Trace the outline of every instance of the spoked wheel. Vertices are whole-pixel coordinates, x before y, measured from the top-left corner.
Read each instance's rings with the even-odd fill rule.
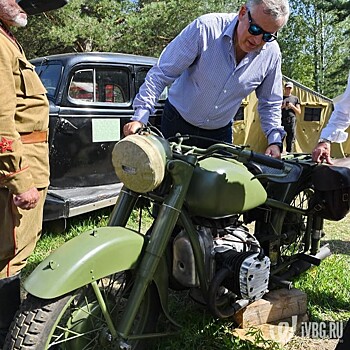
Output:
[[[47,349],[68,350],[83,350],[93,349],[97,350],[120,349],[120,339],[113,339],[102,311],[92,287],[88,285],[83,287],[72,293],[56,299],[46,300],[37,298],[31,295],[24,301],[7,337],[4,349],[39,350]],[[124,271],[109,276],[99,281],[99,286],[113,324],[117,324],[125,308],[132,285],[131,271]],[[147,290],[132,328],[132,333],[136,335],[154,332],[157,324],[159,313],[159,299],[155,288],[152,284]],[[148,344],[142,339],[125,342],[125,349],[139,350],[149,348]]]
[[[286,257],[305,252],[307,245],[305,244],[307,225],[307,216],[300,213],[287,212],[285,216],[283,223],[282,229],[283,237],[281,241],[280,250],[281,257],[282,259]],[[292,200],[290,204],[293,207],[306,210],[308,208],[309,202],[314,193],[313,189],[309,188],[306,188],[297,193],[297,194]]]

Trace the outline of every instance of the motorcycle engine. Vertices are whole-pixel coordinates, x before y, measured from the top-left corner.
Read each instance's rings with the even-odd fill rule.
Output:
[[[203,227],[198,227],[197,230],[200,243],[204,258],[204,264],[209,284],[213,281],[218,272],[224,269],[229,271],[226,278],[222,281],[221,286],[228,289],[236,295],[238,299],[258,300],[268,291],[268,287],[270,270],[270,261],[268,257],[263,254],[259,243],[246,227],[240,226],[234,227],[230,226],[223,229]],[[196,270],[194,255],[190,241],[185,231],[181,231],[174,240],[173,251],[173,275],[180,284],[186,287],[199,287],[199,282]]]

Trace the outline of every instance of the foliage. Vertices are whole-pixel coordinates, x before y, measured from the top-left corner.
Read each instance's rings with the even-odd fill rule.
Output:
[[[239,1],[226,1],[208,0],[200,3],[184,0],[156,1],[143,1],[138,3],[132,0],[121,0],[117,1],[103,0],[71,0],[68,5],[58,10],[31,17],[29,27],[17,31],[16,35],[23,46],[28,57],[29,58],[56,53],[70,52],[101,51],[112,51],[154,56],[158,56],[162,50],[182,29],[186,25],[198,16],[207,12],[235,10],[238,6]]]
[[[158,56],[166,45],[189,23],[199,15],[210,12],[236,12],[244,1],[240,0],[207,0],[203,1],[173,0],[160,1],[144,0],[71,0],[68,5],[58,10],[31,17],[27,28],[17,30],[16,34],[28,57],[31,58],[55,53],[87,51],[111,51],[154,56]],[[349,54],[350,44],[347,39],[350,31],[350,6],[347,0],[290,0],[291,14],[289,21],[279,34],[279,41],[283,55],[282,70],[285,75],[302,83],[310,88],[331,98],[342,93],[346,84],[350,60]]]
[[[288,76],[299,81],[312,89],[329,97],[333,97],[343,92],[346,84],[348,71],[345,67],[345,63],[348,60],[349,44],[346,33],[350,30],[350,22],[348,17],[341,16],[343,20],[339,23],[339,11],[333,7],[329,7],[326,12],[324,5],[328,1],[318,0],[290,0],[292,11],[288,24],[282,34],[280,42],[283,58],[283,73]]]

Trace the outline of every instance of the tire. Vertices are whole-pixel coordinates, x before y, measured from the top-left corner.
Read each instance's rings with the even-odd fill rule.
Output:
[[[280,248],[280,254],[282,259],[287,257],[292,256],[298,253],[307,253],[308,249],[308,242],[305,241],[306,237],[307,221],[307,216],[297,213],[287,212],[284,218],[282,229],[282,233],[284,237],[281,241]],[[290,202],[290,205],[297,208],[305,210],[308,209],[310,200],[314,194],[314,190],[310,188],[303,188],[294,196]]]
[[[40,350],[50,349],[61,350],[73,350],[93,349],[97,350],[120,349],[119,343],[120,339],[112,340],[105,320],[91,285],[87,285],[74,292],[56,299],[46,300],[29,295],[22,305],[12,325],[3,349]],[[114,324],[116,325],[125,307],[132,285],[130,271],[124,271],[107,277],[99,281],[99,286]],[[156,327],[159,315],[159,299],[155,286],[151,285],[147,290],[133,325],[131,333],[138,334],[154,332]],[[145,340],[134,340],[130,342],[124,342],[133,350],[141,350],[149,348]]]

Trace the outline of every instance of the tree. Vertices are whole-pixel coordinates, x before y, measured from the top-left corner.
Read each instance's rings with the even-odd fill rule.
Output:
[[[236,12],[242,4],[241,0],[206,0],[202,1],[174,0],[159,1],[145,0],[70,0],[69,4],[58,10],[31,17],[27,28],[18,30],[16,35],[23,46],[28,57],[30,58],[57,53],[89,51],[109,51],[158,56],[166,45],[189,23],[199,15],[210,12]],[[279,41],[282,52],[282,69],[284,74],[329,97],[333,97],[344,90],[349,64],[349,44],[347,39],[350,29],[349,2],[344,0],[290,0],[291,15],[288,25],[279,32]]]
[[[283,57],[283,64],[282,66],[284,74],[301,82],[305,85],[327,96],[333,97],[339,94],[344,88],[346,81],[343,76],[347,75],[338,73],[344,71],[344,66],[349,50],[349,43],[347,42],[345,34],[350,29],[349,19],[345,16],[343,22],[336,21],[337,15],[339,19],[339,12],[333,8],[326,12],[324,5],[326,0],[304,0],[302,1],[290,0],[292,12],[287,26],[282,32],[280,41]]]
[[[120,34],[118,29],[126,20],[127,15],[134,10],[135,5],[132,1],[126,0],[117,1],[101,0],[76,0],[68,2],[70,3],[59,10],[30,17],[30,24],[27,28],[19,30],[16,34],[25,49],[29,58],[56,53],[70,52],[99,51],[112,51]]]
[[[104,0],[71,0],[69,4],[59,10],[31,17],[29,27],[17,31],[17,36],[25,49],[29,58],[56,53],[90,51],[114,51],[155,56],[159,55],[162,50],[181,30],[185,26],[196,17],[207,12],[231,10],[238,9],[239,0],[230,1],[220,0],[210,0],[198,2],[182,0],[150,1],[120,0],[116,1]]]

